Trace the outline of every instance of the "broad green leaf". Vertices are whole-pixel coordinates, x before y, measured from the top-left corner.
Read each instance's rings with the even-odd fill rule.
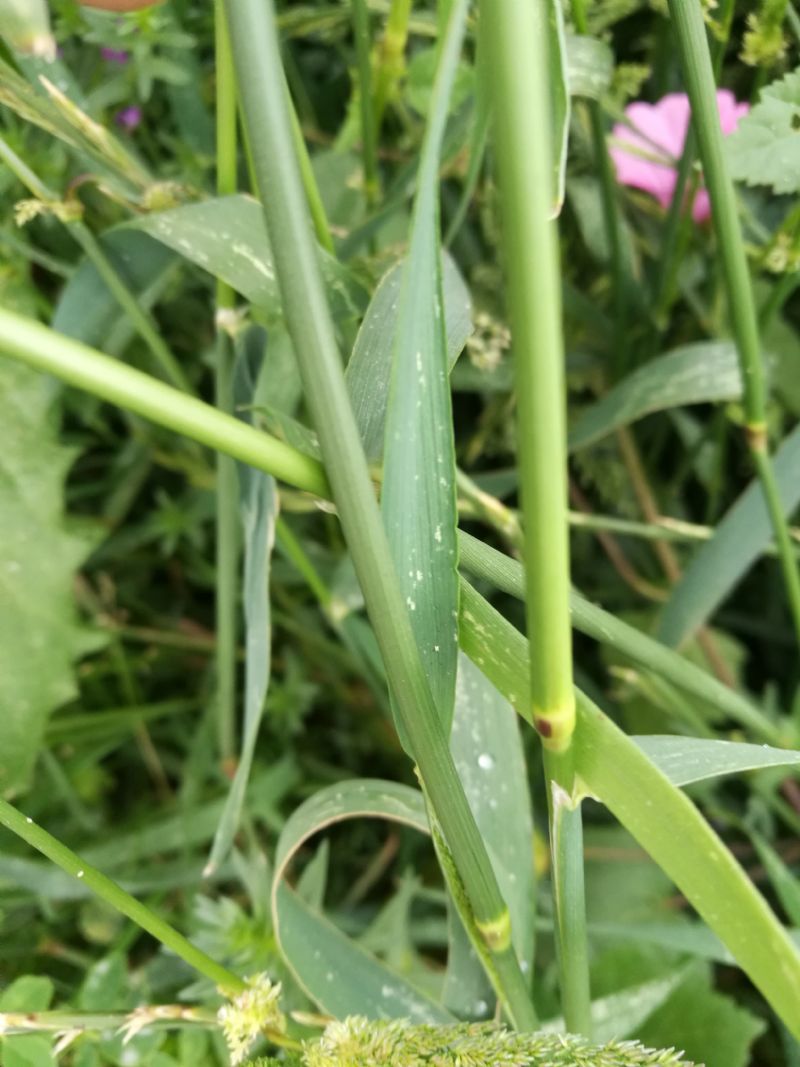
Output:
[[[685,971],[678,971],[593,1000],[591,1005],[592,1031],[593,1040],[599,1043],[630,1037],[647,1021],[649,1017],[667,1001],[685,978]],[[544,1023],[541,1028],[544,1032],[563,1032],[565,1028],[563,1019],[559,1017]]]
[[[571,611],[575,629],[621,653],[638,666],[665,678],[682,691],[706,703],[750,729],[758,736],[775,743],[780,734],[761,711],[742,696],[721,683],[681,655],[573,592],[571,596]],[[519,599],[524,599],[524,582],[521,564],[467,534],[459,532],[460,561],[465,570],[490,582],[497,588]],[[512,683],[516,701],[528,699],[520,694],[519,686],[524,679],[514,678]],[[474,601],[475,611],[482,610],[481,597]],[[522,702],[515,707],[527,706]]]
[[[72,662],[88,647],[87,634],[79,626],[73,594],[74,573],[89,551],[90,540],[69,529],[63,514],[63,485],[76,453],[58,443],[58,404],[52,381],[10,360],[0,363],[0,561],[0,793],[6,796],[27,786],[50,713],[77,694]]]
[[[573,745],[578,778],[589,793],[604,803],[673,881],[712,930],[718,935],[794,1036],[800,1036],[800,1015],[796,1012],[800,997],[800,953],[741,867],[689,799],[654,766],[641,750],[582,694],[578,693],[578,724]]]
[[[517,719],[512,708],[485,676],[464,654],[459,654],[455,709],[451,737],[451,750],[471,808],[488,851],[503,898],[509,906],[516,953],[524,969],[530,970],[533,961],[535,882],[533,862],[533,828],[528,778]],[[483,969],[474,953],[467,953],[472,965],[463,959],[464,946],[460,945],[453,960],[452,942],[445,994],[446,1002],[457,1014],[467,1017],[480,1016],[474,990],[480,987],[477,976]],[[479,995],[477,1001],[489,999],[487,995]]]
[[[752,1043],[766,1028],[766,1022],[745,1009],[730,997],[715,991],[706,966],[683,983],[664,1004],[632,1035],[650,1046],[665,1041],[683,1049],[687,1058],[710,1067],[744,1067],[751,1062],[750,1056]]]
[[[439,157],[465,29],[467,0],[456,0],[442,48],[419,167],[408,258],[405,262],[400,288],[391,385],[385,425],[384,471],[381,504],[391,552],[436,708],[447,734],[453,717],[458,647],[458,579],[456,561],[456,523],[455,457],[444,308],[439,223]],[[408,741],[398,723],[404,747],[409,750]]]
[[[368,460],[377,463],[383,455],[386,414],[392,373],[393,341],[397,334],[403,274],[408,267],[407,259],[389,269],[379,283],[362,322],[346,371],[346,382]],[[454,261],[447,253],[442,253],[442,298],[448,370],[452,369],[472,331],[470,293]]]
[[[310,997],[325,1011],[340,1018],[350,1014],[360,1014],[372,1018],[408,1018],[418,1022],[452,1022],[451,1015],[340,932],[320,913],[309,908],[285,882],[295,855],[310,838],[331,825],[353,818],[378,818],[408,826],[424,834],[430,833],[424,802],[420,793],[406,786],[386,781],[365,779],[345,782],[322,789],[297,809],[286,822],[277,844],[272,895],[273,922],[276,936],[287,964]]]
[[[244,555],[243,591],[245,624],[245,676],[244,717],[239,761],[204,874],[210,876],[228,855],[240,823],[258,735],[266,700],[271,668],[271,617],[269,584],[271,559],[275,536],[275,523],[278,511],[278,497],[274,478],[241,463],[238,468]],[[236,407],[240,409],[252,402],[263,346],[263,332],[257,328],[240,336],[237,346],[234,392]]]
[[[675,785],[682,786],[725,775],[736,774],[772,767],[800,767],[800,752],[773,747],[716,740],[676,736],[644,736],[631,738],[653,764]]]
[[[790,194],[800,191],[800,139],[797,134],[800,120],[800,67],[762,89],[759,101],[741,120],[735,132],[725,139],[725,147],[729,166],[733,177],[750,185],[766,185],[779,194]]]
[[[648,414],[683,405],[738,399],[741,395],[741,378],[735,346],[727,340],[686,345],[650,361],[617,384],[600,400],[583,413],[569,433],[569,449],[574,451],[587,446],[621,426],[629,425]]]
[[[279,321],[282,315],[280,297],[270,245],[260,205],[254,198],[244,195],[234,195],[200,202],[146,215],[125,226],[148,234],[199,267],[225,282],[248,300],[263,310],[269,319]],[[357,314],[363,297],[361,288],[334,258],[320,249],[319,254],[334,313],[339,318],[352,318]]]
[[[45,0],[0,0],[0,33],[14,49],[51,59],[55,57],[55,42],[50,31],[48,8]]]
[[[678,646],[684,643],[704,624],[769,544],[772,536],[772,526],[768,516],[759,481],[754,480],[727,513],[717,527],[714,536],[699,549],[672,592],[663,612],[658,633],[659,639],[667,645]],[[785,438],[775,455],[773,465],[784,513],[789,517],[800,502],[800,426]]]
[[[598,38],[567,33],[565,41],[566,74],[570,95],[600,100],[611,84],[614,70],[614,56],[608,44]]]
[[[43,1011],[49,1008],[54,992],[53,985],[50,979],[42,976],[25,975],[18,978],[5,988],[0,996],[0,1012],[21,1013]],[[44,1035],[0,1037],[0,1061],[4,1067],[55,1067],[56,1061],[52,1051],[52,1039]]]
[[[93,264],[85,258],[62,291],[55,312],[52,325],[59,332],[111,354],[119,354],[136,333],[125,314]],[[167,283],[179,261],[175,255],[162,244],[144,234],[125,230],[118,230],[105,234],[99,241],[113,267],[144,307],[149,308]]]

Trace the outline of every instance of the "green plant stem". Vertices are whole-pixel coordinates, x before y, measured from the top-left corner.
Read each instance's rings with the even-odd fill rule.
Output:
[[[547,15],[540,0],[490,0],[482,10],[489,65],[494,73],[492,80],[494,125],[505,236],[505,258],[514,353],[518,426],[520,478],[525,533],[526,607],[528,630],[535,635],[531,667],[533,715],[546,746],[562,750],[568,748],[574,726],[571,632],[569,620],[569,560],[567,514],[564,354],[561,321],[561,295],[556,226],[550,219],[551,145],[546,23]]]
[[[0,308],[0,351],[34,368],[53,375],[123,409],[130,410],[162,426],[229,455],[305,491],[330,500],[330,490],[320,464],[282,442],[83,345],[62,336],[44,326]],[[678,687],[714,705],[768,743],[782,745],[782,735],[753,705],[671,650],[574,593],[570,596],[574,626],[581,632],[629,656],[633,661],[670,681]],[[524,600],[524,579],[521,564],[462,531],[459,538],[461,566],[513,596]],[[116,628],[121,635],[149,642],[156,640],[194,649],[205,643],[176,634]]]
[[[712,207],[712,213],[727,292],[729,307],[742,373],[746,440],[761,483],[779,554],[785,589],[797,637],[800,642],[800,571],[791,546],[786,517],[781,506],[768,447],[766,416],[766,391],[756,310],[741,229],[738,217],[734,187],[726,165],[717,105],[714,72],[699,0],[668,0],[680,48],[703,169]]]
[[[41,324],[0,308],[0,350],[32,367],[54,375],[109,402],[269,473],[313,494],[327,498],[330,492],[327,480],[320,464],[277,439],[263,433],[191,396],[185,395],[148,375],[108,357],[81,343],[61,335]]]
[[[550,809],[551,847],[556,873],[556,905],[562,1005],[568,1031],[589,1034],[591,1022],[580,811],[567,813],[558,798],[573,794],[573,768],[570,750],[575,723],[570,615],[569,536],[567,517],[567,453],[561,292],[557,226],[551,219],[552,146],[548,72],[552,66],[545,29],[550,15],[543,0],[484,0],[481,10],[492,77],[493,121],[505,239],[505,261],[514,355],[520,476],[524,532],[527,630],[530,636],[530,672],[533,721],[549,754],[545,761]]]
[[[374,127],[377,135],[379,134],[387,105],[393,96],[404,69],[404,56],[409,29],[412,0],[391,0],[391,4],[385,30],[377,51],[377,57],[374,102]]]
[[[783,735],[758,708],[683,657],[588,601],[573,591],[569,597],[573,624],[578,631],[619,652],[638,665],[669,681],[679,689],[721,710],[765,742],[779,746],[785,743]],[[520,600],[524,600],[525,590],[523,567],[517,562],[462,531],[459,536],[460,564],[466,571],[491,583],[497,588]]]
[[[191,393],[191,387],[177,360],[163,340],[153,319],[139,304],[136,298],[111,262],[103,248],[86,225],[78,220],[64,224],[95,267],[108,288],[143,340],[167,379],[178,388]],[[38,199],[45,203],[56,203],[59,199],[17,155],[4,139],[0,136],[0,157],[19,180]]]
[[[223,765],[232,766],[236,750],[236,704],[238,596],[237,582],[239,555],[238,481],[235,460],[222,453],[216,453],[216,654],[216,704],[219,751]],[[221,0],[215,1],[217,192],[221,197],[237,192],[238,151],[236,86],[230,44]],[[219,279],[216,286],[217,330],[215,376],[215,405],[222,411],[232,414],[234,409],[233,384],[233,345],[224,321],[235,309],[235,290]]]
[[[357,58],[359,103],[360,107],[362,143],[362,154],[364,173],[364,189],[367,205],[371,208],[377,203],[380,194],[375,117],[372,98],[371,39],[368,8],[366,0],[351,0],[352,15]]]
[[[121,1012],[93,1013],[62,1011],[51,1011],[8,1013],[0,1013],[0,1031],[5,1036],[45,1033],[54,1034],[125,1031],[127,1027],[135,1028],[135,1032],[154,1027],[162,1028],[181,1027],[218,1028],[216,1012],[207,1009],[177,1005],[155,1005],[141,1008],[129,1013]]]
[[[229,993],[244,992],[246,983],[234,973],[216,962],[204,952],[196,947],[144,904],[134,898],[108,877],[88,864],[53,836],[4,800],[0,799],[0,823],[41,853],[57,866],[83,883],[86,887],[111,906],[154,937],[198,972]]]
[[[273,250],[286,319],[295,346],[306,399],[318,436],[331,488],[400,716],[431,802],[468,893],[477,924],[490,948],[510,1018],[521,1029],[535,1026],[535,1016],[525,981],[511,943],[509,914],[498,887],[486,849],[472,815],[432,698],[392,561],[364,452],[350,405],[316,249],[311,233],[286,102],[273,5],[262,0],[225,0],[245,123],[249,131],[255,173]]]

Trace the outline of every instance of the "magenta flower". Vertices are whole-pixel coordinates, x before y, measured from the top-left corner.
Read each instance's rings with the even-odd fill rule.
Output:
[[[140,124],[142,120],[142,110],[137,106],[130,106],[121,110],[116,114],[115,119],[116,123],[125,130],[131,131],[137,128]]]
[[[123,65],[127,63],[129,59],[129,53],[124,50],[102,47],[100,53],[103,60],[109,63],[114,63]]]
[[[655,104],[636,102],[626,107],[625,114],[631,126],[618,124],[613,129],[610,153],[616,168],[619,183],[649,192],[665,209],[671,204],[677,181],[676,165],[682,154],[690,120],[690,106],[686,94],[673,93],[665,96]],[[749,110],[749,103],[738,103],[730,90],[718,90],[717,99],[721,126],[724,135],[734,132],[740,120]],[[710,202],[706,189],[699,189],[692,206],[692,215],[695,221],[702,222],[710,218]]]

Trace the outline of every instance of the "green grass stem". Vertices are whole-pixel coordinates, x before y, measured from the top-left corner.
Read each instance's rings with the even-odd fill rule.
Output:
[[[364,191],[368,206],[372,207],[377,203],[380,191],[377,148],[376,124],[372,98],[372,71],[369,11],[366,0],[351,0],[352,17],[357,60],[358,80],[358,94],[361,122],[362,154],[364,177]]]
[[[766,388],[757,315],[733,183],[726,164],[717,104],[714,70],[699,0],[668,0],[679,45],[705,179],[709,194],[734,335],[736,340],[742,374],[746,440],[762,486],[777,545],[788,603],[797,635],[800,641],[800,573],[792,548],[786,518],[781,507],[768,447],[766,413]]]
[[[239,534],[238,483],[235,459],[217,452],[216,467],[216,706],[219,750],[223,765],[232,765],[236,750],[236,688],[237,666]],[[221,0],[215,0],[217,193],[221,196],[233,195],[238,187],[237,97],[230,43]],[[232,414],[234,409],[233,386],[233,345],[224,320],[235,309],[236,297],[234,290],[223,281],[218,279],[216,287],[217,328],[215,375],[215,405],[222,411]]]
[[[326,471],[383,659],[398,711],[431,802],[468,893],[475,918],[491,950],[510,1017],[522,1029],[536,1024],[525,980],[510,942],[510,921],[483,842],[465,796],[429,688],[392,561],[367,464],[346,389],[339,350],[311,229],[286,101],[273,6],[256,0],[225,0],[245,123],[248,129],[256,178],[273,250],[286,319],[295,346],[306,399],[319,438]]]
[[[34,848],[68,874],[78,879],[97,896],[155,938],[198,972],[229,993],[235,994],[244,991],[246,984],[239,976],[221,965],[195,946],[144,904],[137,900],[104,874],[87,863],[66,846],[6,801],[0,798],[0,823]]]

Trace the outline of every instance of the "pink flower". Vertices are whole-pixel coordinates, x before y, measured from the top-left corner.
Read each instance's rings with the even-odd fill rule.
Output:
[[[627,107],[625,113],[631,126],[619,124],[613,128],[610,153],[616,168],[617,179],[620,183],[649,192],[666,209],[671,204],[677,180],[676,166],[682,154],[690,120],[690,106],[686,94],[673,93],[665,96],[654,105],[636,101]],[[749,110],[749,103],[738,103],[730,90],[718,90],[717,101],[722,132],[727,135],[735,131],[740,120]],[[702,222],[710,218],[710,202],[706,189],[699,189],[692,206],[692,215],[695,221]]]
[[[135,105],[124,108],[116,114],[115,119],[116,123],[124,129],[131,131],[137,128],[140,124],[142,120],[142,109]]]
[[[100,50],[101,57],[105,62],[123,65],[127,63],[129,59],[129,54],[126,50],[115,49],[103,46]]]

